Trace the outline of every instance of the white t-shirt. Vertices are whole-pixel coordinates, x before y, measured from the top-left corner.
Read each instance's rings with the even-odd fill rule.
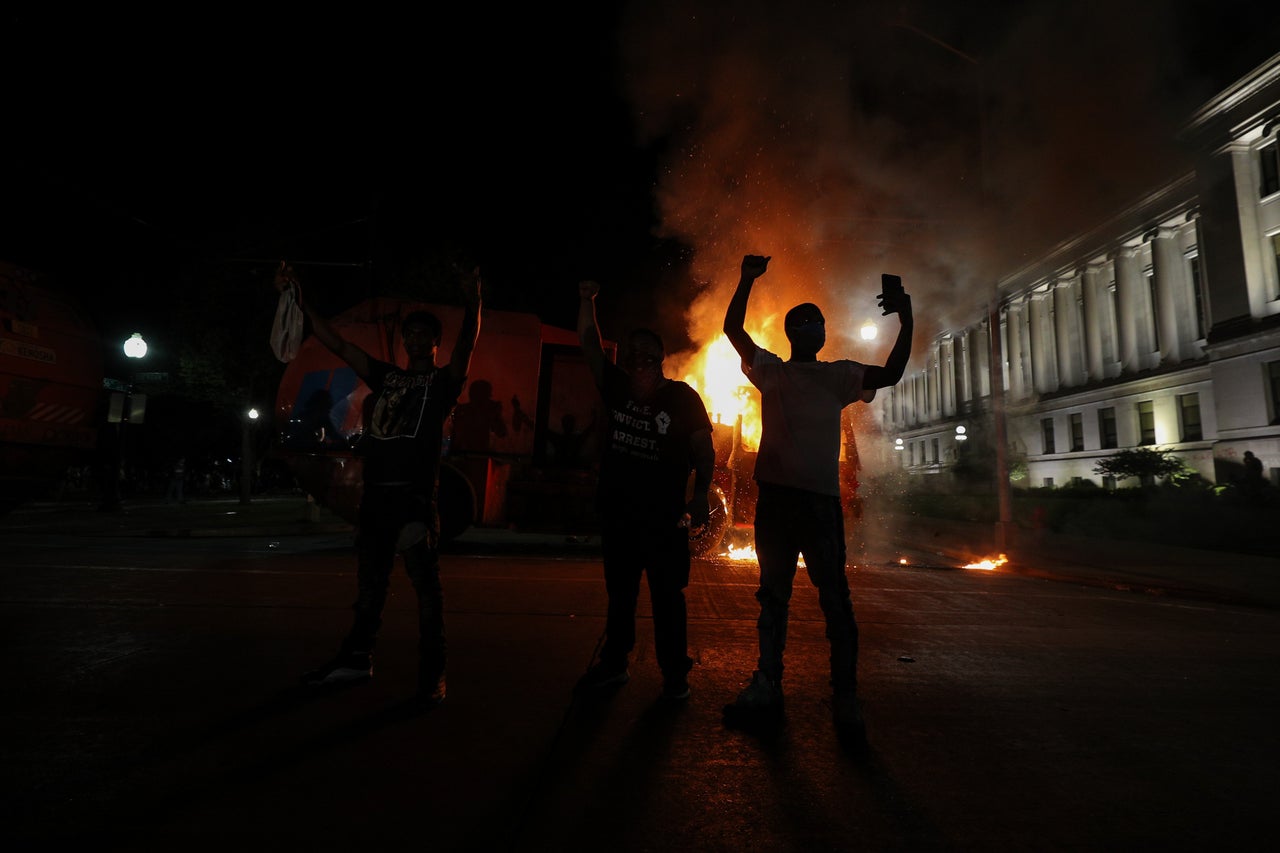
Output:
[[[828,362],[784,362],[775,354],[758,347],[746,376],[761,393],[762,437],[753,476],[757,481],[840,497],[839,460],[841,436],[841,414],[844,407],[862,398],[865,365],[851,360]]]

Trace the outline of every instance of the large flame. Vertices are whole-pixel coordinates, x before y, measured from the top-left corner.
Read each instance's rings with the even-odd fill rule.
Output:
[[[684,366],[685,373],[683,379],[700,394],[714,423],[732,424],[741,419],[741,445],[752,450],[758,449],[761,429],[758,395],[746,380],[741,368],[741,359],[727,338],[723,334],[691,356]]]

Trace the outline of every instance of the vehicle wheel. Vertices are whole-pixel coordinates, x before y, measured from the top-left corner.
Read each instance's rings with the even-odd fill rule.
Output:
[[[439,478],[439,496],[438,501],[441,529],[441,542],[447,542],[457,537],[473,524],[476,517],[477,499],[473,486],[464,474],[457,468],[447,463],[442,463]]]
[[[729,523],[728,506],[724,493],[719,486],[713,485],[708,494],[710,509],[708,522],[704,526],[690,530],[690,549],[692,556],[699,557],[715,552],[720,545],[725,531]]]

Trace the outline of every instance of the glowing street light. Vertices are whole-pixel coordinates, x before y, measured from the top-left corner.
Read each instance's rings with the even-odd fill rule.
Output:
[[[899,452],[904,450],[904,440],[901,438],[896,438],[894,444],[894,450]]]
[[[955,428],[955,440],[958,442],[966,441],[968,437],[966,427],[963,425],[957,425]]]
[[[860,327],[860,335],[862,340],[867,341],[872,341],[877,337],[878,329],[873,320],[868,320]]]
[[[139,359],[145,357],[148,347],[140,332],[135,332],[124,342],[123,351],[128,358]]]

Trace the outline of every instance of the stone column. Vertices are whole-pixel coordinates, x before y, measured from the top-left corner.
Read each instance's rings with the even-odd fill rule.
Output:
[[[1083,384],[1084,362],[1084,345],[1080,333],[1080,317],[1081,311],[1078,281],[1073,277],[1057,279],[1053,287],[1053,312],[1055,323],[1056,356],[1058,367],[1059,387],[1075,387]]]
[[[1007,378],[1009,394],[1012,399],[1022,399],[1027,393],[1024,382],[1022,336],[1021,332],[1023,308],[1024,308],[1022,297],[1015,297],[1008,302],[1005,323],[1005,331],[1007,347],[1004,351],[1007,364]]]
[[[1081,305],[1082,323],[1085,341],[1085,364],[1086,380],[1099,381],[1105,376],[1103,365],[1104,341],[1108,333],[1109,321],[1107,306],[1107,294],[1101,281],[1101,272],[1098,264],[1089,264],[1080,272],[1082,307]]]
[[[1059,389],[1056,335],[1056,323],[1054,313],[1054,294],[1052,286],[1045,290],[1036,292],[1031,296],[1031,341],[1032,371],[1035,390],[1041,394],[1052,393]]]
[[[1139,266],[1138,251],[1133,247],[1124,247],[1114,254],[1116,290],[1116,308],[1119,324],[1119,358],[1122,373],[1137,373],[1143,369],[1142,354],[1151,347],[1146,332],[1145,300],[1142,296],[1142,289],[1146,284]]]
[[[1253,165],[1253,153],[1248,142],[1238,141],[1223,150],[1206,154],[1196,164],[1196,176],[1201,212],[1200,243],[1201,269],[1209,305],[1209,340],[1213,341],[1248,328],[1255,302],[1259,307],[1265,299],[1262,251],[1256,204],[1257,185]]]
[[[1177,239],[1177,230],[1162,225],[1153,232],[1151,252],[1156,284],[1157,298],[1154,307],[1160,332],[1160,363],[1178,364],[1186,357],[1186,349],[1194,339],[1191,310],[1187,306],[1190,295],[1185,261]]]

